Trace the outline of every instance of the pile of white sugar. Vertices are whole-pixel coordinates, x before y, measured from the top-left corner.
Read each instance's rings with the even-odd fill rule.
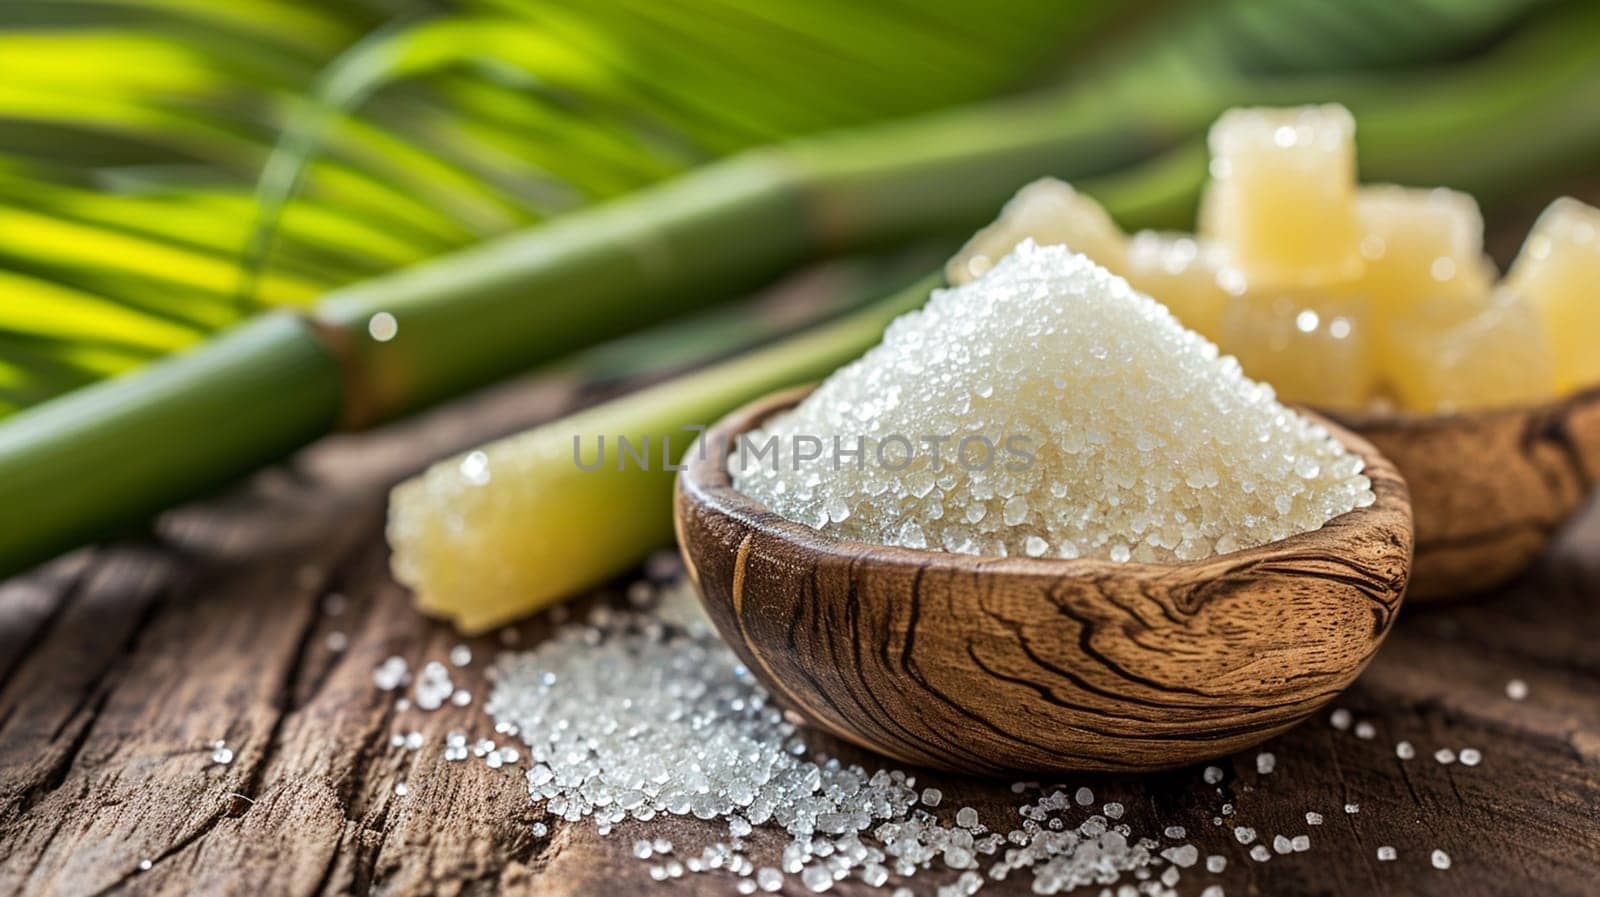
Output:
[[[1331,518],[1375,501],[1361,462],[1320,427],[1279,403],[1270,387],[1245,378],[1236,361],[1181,324],[1161,305],[1086,258],[1063,247],[1037,247],[1029,241],[971,284],[936,292],[924,308],[895,320],[879,346],[831,377],[802,403],[729,448],[735,487],[777,513],[842,539],[973,554],[1172,562],[1205,558],[1317,529]]]

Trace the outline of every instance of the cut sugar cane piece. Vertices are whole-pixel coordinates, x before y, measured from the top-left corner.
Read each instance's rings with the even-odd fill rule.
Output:
[[[1438,412],[1485,407],[1503,407],[1544,400],[1555,393],[1554,376],[1548,344],[1537,314],[1531,303],[1513,291],[1503,289],[1487,295],[1472,297],[1438,297],[1419,303],[1389,322],[1384,332],[1382,362],[1387,384],[1407,410]]]
[[[1249,376],[1271,384],[1284,400],[1341,409],[1361,408],[1373,398],[1378,380],[1377,351],[1364,297],[1332,294],[1323,291],[1284,289],[1252,289],[1228,304],[1221,321],[1219,348],[1236,356]]]
[[[1354,201],[1356,173],[1353,116],[1341,105],[1323,105],[1280,109],[1246,108],[1230,110],[1219,118],[1209,132],[1212,178],[1201,205],[1200,236],[1224,245],[1234,263],[1252,283],[1277,286],[1318,285],[1353,280],[1363,271]]]
[[[953,285],[963,284],[983,274],[1024,240],[1032,238],[1038,245],[1064,245],[1115,271],[1119,270],[1126,251],[1127,239],[1104,208],[1092,198],[1056,178],[1041,178],[1023,187],[1005,204],[996,220],[975,234],[946,265],[946,278]]]
[[[1360,187],[1354,201],[1361,231],[1360,250],[1366,268],[1352,289],[1367,296],[1375,312],[1386,317],[1403,314],[1410,308],[1435,298],[1484,298],[1491,290],[1496,272],[1483,250],[1483,220],[1476,202],[1470,195],[1445,188],[1421,189],[1389,185]]]
[[[1554,359],[1557,390],[1568,391],[1600,383],[1600,210],[1568,197],[1554,201],[1540,216],[1506,278],[1506,286],[1527,298],[1538,312],[1549,339]]]
[[[1227,287],[1242,288],[1242,280],[1235,271],[1226,267],[1224,253],[1217,247],[1186,234],[1149,231],[1141,231],[1130,240],[1124,274],[1131,285],[1165,305],[1187,326],[1212,339],[1216,338],[1223,311],[1235,294]]]
[[[936,282],[932,276],[884,300],[780,343],[597,406],[441,462],[397,487],[391,495],[387,532],[395,578],[414,590],[416,603],[425,612],[448,619],[464,632],[477,633],[536,611],[630,568],[645,550],[670,543],[670,499],[675,465],[695,435],[689,426],[710,423],[756,395],[824,376],[874,344],[893,317],[922,303]],[[596,464],[600,437],[607,441],[602,464]]]

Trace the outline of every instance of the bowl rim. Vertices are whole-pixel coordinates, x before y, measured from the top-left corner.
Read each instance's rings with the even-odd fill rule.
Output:
[[[1600,384],[1595,384],[1539,402],[1428,412],[1417,412],[1397,408],[1389,409],[1358,408],[1348,409],[1312,406],[1310,416],[1332,421],[1346,429],[1361,433],[1369,430],[1410,431],[1447,428],[1460,425],[1471,426],[1491,425],[1506,420],[1538,415],[1558,414],[1571,407],[1600,402]],[[1305,414],[1307,409],[1303,406],[1296,406]]]
[[[734,439],[773,416],[794,406],[818,386],[812,383],[771,392],[734,410],[704,432],[686,454],[674,487],[681,495],[712,512],[732,517],[753,531],[789,543],[812,554],[851,561],[869,557],[874,563],[934,570],[1003,573],[1028,576],[1105,578],[1109,577],[1162,578],[1189,575],[1196,579],[1212,578],[1225,571],[1278,559],[1287,549],[1316,548],[1337,557],[1355,553],[1363,533],[1383,527],[1383,518],[1396,517],[1405,556],[1405,577],[1408,581],[1414,553],[1414,535],[1408,487],[1393,463],[1369,441],[1320,412],[1292,405],[1291,409],[1323,427],[1348,450],[1362,458],[1376,498],[1373,504],[1333,517],[1317,529],[1224,554],[1179,563],[1117,562],[1090,556],[1071,559],[965,554],[932,549],[918,549],[838,538],[782,516],[734,488],[726,459]],[[704,445],[721,446],[723,450],[705,451]]]

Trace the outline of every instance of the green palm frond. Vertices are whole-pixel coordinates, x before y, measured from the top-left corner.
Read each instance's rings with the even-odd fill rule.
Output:
[[[1047,56],[1103,20],[1116,4],[1103,0],[1047,5],[1005,0],[975,17],[960,3],[740,2],[733,0],[619,0],[581,5],[535,0],[230,0],[11,0],[0,9],[0,290],[19,299],[0,312],[0,358],[7,362],[5,412],[187,344],[265,306],[305,304],[324,292],[661,180],[702,162],[758,143],[952,105],[1019,85]],[[69,348],[108,337],[131,351],[89,356]]]

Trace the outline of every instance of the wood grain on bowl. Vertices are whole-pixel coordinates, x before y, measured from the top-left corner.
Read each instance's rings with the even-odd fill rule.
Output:
[[[1535,406],[1432,415],[1325,413],[1373,443],[1402,473],[1410,489],[1416,536],[1416,552],[1408,597],[1414,602],[1452,601],[1490,590],[1521,573],[1589,499],[1600,476],[1600,388]]]
[[[976,772],[1160,769],[1215,757],[1253,745],[1298,723],[1346,687],[1366,665],[1388,632],[1401,601],[1412,557],[1411,522],[1405,484],[1373,446],[1333,425],[1336,436],[1365,459],[1378,497],[1375,505],[1335,518],[1318,531],[1199,562],[1174,565],[979,557],[840,541],[773,514],[733,489],[720,447],[805,395],[792,390],[760,401],[730,416],[705,435],[710,451],[692,456],[677,485],[676,520],[685,559],[713,620],[744,661],[782,703],[839,737],[909,763]]]

